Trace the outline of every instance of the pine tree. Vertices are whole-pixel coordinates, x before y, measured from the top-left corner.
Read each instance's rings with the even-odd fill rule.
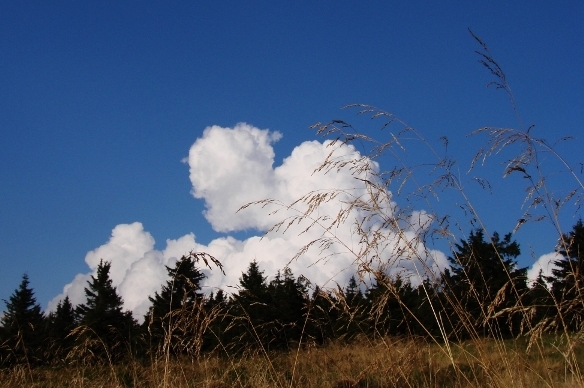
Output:
[[[0,343],[4,344],[3,348],[6,353],[2,354],[2,361],[7,364],[22,363],[27,363],[32,364],[41,362],[42,358],[41,354],[45,332],[45,319],[41,311],[41,306],[37,304],[33,289],[29,287],[29,279],[27,274],[24,274],[21,282],[19,288],[15,290],[8,300],[3,300],[6,305],[6,310],[0,321],[2,328],[2,337]]]
[[[560,311],[560,316],[564,324],[568,330],[579,330],[582,326],[584,314],[584,225],[581,219],[573,226],[572,231],[563,235],[559,240],[556,250],[562,257],[554,262],[557,268],[552,270],[552,276],[546,279],[552,283],[552,292]]]
[[[116,360],[124,356],[132,348],[132,344],[135,340],[134,336],[137,332],[137,324],[129,311],[123,311],[123,302],[116,289],[112,284],[109,274],[111,263],[102,261],[98,265],[96,277],[92,276],[85,290],[87,300],[85,304],[79,305],[76,309],[76,314],[79,322],[80,334],[78,340],[83,341],[91,353],[102,359]]]
[[[200,333],[196,327],[189,327],[188,323],[198,323],[197,317],[203,313],[204,303],[200,282],[206,277],[197,266],[190,254],[178,260],[173,268],[166,266],[169,279],[162,288],[160,293],[156,292],[154,297],[148,297],[152,304],[148,314],[146,315],[144,324],[150,334],[153,345],[161,351],[161,346],[168,346],[176,354],[185,352],[201,348],[195,342],[199,340]]]
[[[498,336],[511,334],[513,330],[518,329],[519,323],[508,314],[498,315],[498,319],[491,319],[497,312],[516,305],[520,297],[527,291],[526,276],[526,268],[518,268],[516,259],[520,253],[519,243],[511,240],[511,234],[507,234],[502,240],[496,231],[489,241],[485,241],[483,231],[478,229],[470,233],[469,238],[456,245],[456,250],[450,258],[450,268],[446,270],[443,278],[443,288],[450,300],[447,304],[456,306],[456,312],[452,311],[451,321],[460,324],[453,329],[457,334],[468,335],[476,334]],[[471,327],[475,329],[469,331]]]

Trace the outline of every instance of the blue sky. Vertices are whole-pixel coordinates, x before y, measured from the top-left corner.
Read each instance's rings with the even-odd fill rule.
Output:
[[[165,241],[193,233],[200,245],[227,234],[214,231],[202,214],[206,201],[193,198],[188,164],[181,162],[205,128],[214,125],[232,129],[239,122],[281,133],[283,138],[273,144],[276,167],[301,143],[316,138],[308,128],[314,122],[340,118],[376,127],[339,108],[350,103],[369,103],[396,114],[433,141],[444,135],[450,139],[449,153],[460,161],[462,175],[483,139],[466,137],[474,129],[488,125],[517,127],[517,122],[504,93],[484,87],[491,79],[474,52],[479,47],[466,30],[470,28],[487,43],[508,76],[524,123],[535,126],[538,135],[552,140],[565,135],[581,136],[584,111],[584,44],[584,3],[571,1],[549,3],[529,1],[476,3],[467,1],[439,2],[302,1],[288,2],[117,2],[1,2],[0,7],[0,283],[0,298],[8,298],[26,271],[43,307],[80,273],[87,273],[86,254],[107,242],[116,225],[138,222],[155,238],[155,249],[165,250]],[[471,189],[490,229],[505,232],[511,231],[521,210],[510,212],[509,206],[521,205],[521,191],[502,182],[492,196]],[[531,265],[530,246],[537,257],[552,251],[557,236],[538,227],[518,232],[516,238],[523,248],[522,265]],[[562,148],[571,163],[578,164],[582,143],[580,139]],[[499,180],[503,167],[494,160],[482,171],[487,177]],[[250,237],[254,230],[229,233],[239,239]],[[567,229],[574,221],[573,212],[563,220]]]

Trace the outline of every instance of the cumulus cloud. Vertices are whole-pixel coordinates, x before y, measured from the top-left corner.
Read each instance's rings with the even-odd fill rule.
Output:
[[[90,269],[89,273],[76,275],[72,282],[65,286],[62,293],[51,300],[48,306],[49,310],[53,310],[59,301],[68,295],[73,305],[84,303],[86,300],[84,291],[92,276],[96,276],[97,268],[101,260],[111,262],[110,275],[112,283],[118,290],[124,301],[124,308],[133,311],[135,317],[140,318],[146,313],[149,305],[148,296],[154,294],[166,280],[167,276],[165,265],[172,266],[176,260],[195,247],[194,235],[190,234],[175,240],[167,240],[167,248],[163,251],[154,250],[154,238],[145,230],[140,222],[129,224],[120,224],[113,229],[109,241],[94,250],[87,253],[85,259]]]
[[[551,253],[545,254],[538,258],[538,260],[528,270],[527,275],[529,283],[531,283],[536,280],[540,272],[540,270],[544,277],[552,275],[552,270],[559,268],[553,262],[562,258],[561,255],[555,252]]]
[[[332,286],[337,282],[343,286],[354,271],[356,259],[364,247],[353,221],[366,215],[363,209],[352,208],[344,222],[326,231],[325,235],[338,243],[323,249],[317,245],[295,260],[291,261],[298,251],[311,242],[323,237],[324,229],[318,225],[308,230],[307,226],[318,216],[325,224],[335,218],[339,210],[355,197],[368,195],[366,186],[346,169],[324,173],[313,173],[327,157],[352,161],[360,159],[361,155],[351,146],[337,147],[331,156],[330,142],[309,141],[298,145],[280,166],[274,166],[274,151],[272,145],[281,138],[281,134],[242,123],[232,128],[209,126],[190,148],[189,155],[184,161],[188,163],[193,197],[204,201],[206,208],[204,215],[214,230],[222,232],[256,229],[259,235],[268,230],[277,222],[291,220],[306,209],[307,203],[297,203],[294,208],[285,207],[309,192],[324,192],[331,189],[342,189],[334,199],[321,205],[312,217],[301,223],[293,223],[284,234],[283,230],[241,240],[229,236],[216,239],[205,245],[199,244],[192,233],[173,240],[167,240],[165,250],[155,250],[153,238],[139,222],[118,225],[113,229],[109,241],[87,254],[85,260],[90,269],[90,273],[77,275],[49,305],[50,310],[67,294],[75,305],[85,301],[83,290],[101,259],[110,261],[112,282],[124,300],[125,307],[133,311],[136,318],[141,319],[149,307],[148,296],[159,290],[167,277],[165,265],[172,266],[177,259],[192,250],[211,254],[224,264],[226,276],[219,271],[205,270],[207,277],[204,283],[208,290],[218,287],[231,292],[252,260],[256,260],[268,276],[288,265],[296,276],[302,275],[320,286]],[[378,260],[388,265],[384,268],[390,274],[407,271],[412,274],[423,274],[428,268],[437,273],[447,266],[446,256],[441,252],[427,249],[419,237],[433,222],[432,217],[424,211],[415,211],[407,215],[399,233],[385,228],[380,219],[372,218],[363,226],[383,232],[388,238],[376,248]],[[266,198],[277,199],[282,206],[253,206],[237,212],[243,204]],[[390,192],[384,192],[385,200],[381,205],[382,211],[389,215],[397,209]],[[378,167],[370,161],[373,171]],[[327,222],[321,217],[329,217]],[[411,260],[412,254],[417,260]]]

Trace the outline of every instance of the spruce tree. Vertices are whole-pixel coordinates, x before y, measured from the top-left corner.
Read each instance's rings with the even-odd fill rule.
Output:
[[[364,296],[358,283],[354,275],[349,279],[349,282],[344,292],[346,301],[349,307],[357,307],[361,305],[364,300]]]
[[[547,327],[548,319],[556,315],[557,310],[554,305],[551,293],[542,270],[540,269],[537,277],[533,282],[529,290],[527,297],[527,305],[529,305],[531,310],[530,317],[529,315],[531,327],[534,327],[543,322]]]
[[[365,302],[365,297],[354,275],[349,280],[348,285],[343,289],[339,288],[338,292],[341,297],[339,307],[341,314],[340,318],[335,326],[338,333],[348,339],[354,338],[356,335],[363,334],[366,323],[363,321],[366,317],[368,307]]]
[[[188,326],[188,322],[197,323],[204,306],[200,283],[206,277],[200,270],[191,256],[184,256],[178,260],[173,268],[166,266],[169,279],[162,287],[160,293],[156,292],[154,297],[148,297],[152,304],[148,314],[146,315],[144,324],[150,334],[152,343],[157,349],[161,350],[161,346],[166,345],[173,349],[173,353],[180,353],[192,350],[192,346],[198,349],[194,342],[200,340],[198,328]]]
[[[457,335],[472,335],[509,336],[520,324],[509,314],[499,314],[497,319],[491,319],[498,311],[515,306],[527,289],[526,278],[526,268],[518,268],[516,259],[520,253],[519,243],[511,240],[511,234],[507,234],[502,240],[496,232],[487,242],[482,230],[478,229],[471,232],[469,238],[456,245],[456,249],[449,258],[450,268],[446,270],[443,278],[443,288],[449,300],[448,305],[455,306],[451,316],[451,321],[454,325],[453,329]]]
[[[271,335],[271,328],[273,321],[273,312],[271,306],[271,298],[268,290],[268,286],[264,272],[260,270],[258,263],[255,260],[250,263],[246,272],[242,274],[239,280],[239,289],[237,293],[232,296],[230,303],[234,321],[229,333],[230,342],[242,349],[248,347],[261,346],[268,343]]]
[[[0,343],[4,343],[2,354],[2,360],[4,364],[25,363],[34,364],[42,361],[43,342],[45,334],[45,319],[41,311],[41,307],[36,301],[33,290],[29,285],[29,278],[25,273],[19,286],[9,298],[9,300],[3,300],[6,305],[6,311],[0,320],[0,324],[3,328]]]
[[[403,306],[410,303],[413,291],[409,281],[404,281],[401,276],[391,277],[384,273],[376,274],[375,281],[366,293],[366,297],[369,304],[368,323],[372,334],[384,336],[385,335],[402,335],[411,334],[408,325],[409,318]],[[360,325],[363,331],[365,322],[360,322]]]
[[[80,330],[78,340],[83,341],[91,353],[101,359],[117,360],[127,354],[135,341],[134,337],[137,332],[137,324],[129,311],[124,311],[122,298],[117,294],[117,290],[112,284],[109,274],[111,263],[101,260],[98,266],[96,276],[92,276],[85,289],[86,303],[79,305],[76,309]]]
[[[308,307],[309,318],[305,332],[307,336],[307,340],[321,345],[339,336],[339,327],[342,326],[341,321],[341,310],[337,307],[339,303],[338,298],[329,290],[324,290],[316,286],[310,299]]]
[[[76,326],[76,314],[74,306],[72,305],[68,296],[63,300],[59,301],[55,311],[50,313],[48,317],[48,332],[49,348],[51,357],[57,360],[64,359],[73,346],[74,344],[74,337],[70,335]]]
[[[569,233],[561,236],[558,243],[556,250],[562,257],[554,262],[557,268],[552,270],[552,276],[546,279],[552,283],[552,292],[561,313],[560,317],[567,329],[572,330],[580,330],[584,316],[584,225],[580,218]]]
[[[272,321],[273,332],[273,337],[270,344],[271,348],[279,348],[283,349],[287,348],[291,342],[297,342],[302,340],[301,336],[304,325],[306,307],[308,306],[307,289],[305,281],[303,277],[296,279],[289,267],[285,267],[282,272],[279,271],[274,280],[271,281],[268,287],[271,299],[269,305],[270,317]]]

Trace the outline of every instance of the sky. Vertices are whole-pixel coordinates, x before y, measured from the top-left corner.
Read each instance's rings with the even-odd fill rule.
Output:
[[[415,128],[435,147],[457,161],[460,181],[489,231],[510,232],[522,214],[525,182],[518,176],[503,179],[505,152],[468,172],[474,153],[485,143],[486,136],[467,136],[475,129],[487,126],[518,128],[535,125],[532,135],[553,141],[570,135],[576,138],[557,147],[581,180],[580,162],[584,108],[584,45],[584,3],[571,1],[553,3],[518,1],[466,2],[281,1],[232,2],[212,1],[143,2],[5,1],[0,6],[0,297],[7,300],[27,272],[39,303],[50,310],[66,294],[76,303],[83,302],[83,288],[101,259],[112,261],[112,278],[127,306],[138,318],[147,308],[147,298],[166,280],[164,267],[192,249],[211,253],[225,265],[227,275],[207,270],[206,288],[233,290],[241,273],[254,258],[269,276],[285,266],[299,249],[319,232],[300,234],[301,229],[259,237],[286,212],[268,217],[267,209],[253,208],[235,212],[247,202],[271,197],[288,204],[311,190],[347,187],[362,193],[365,188],[347,172],[311,174],[332,149],[309,126],[341,118],[372,137],[386,141],[394,129],[379,131],[380,123],[341,107],[354,103],[370,104],[392,113]],[[296,275],[305,275],[318,284],[343,284],[352,272],[352,259],[341,252],[334,259],[319,262],[315,251],[289,264]],[[514,235],[523,250],[518,263],[526,268],[552,257],[558,235],[549,222],[526,225]],[[469,28],[486,43],[504,70],[515,97],[520,122],[504,91],[485,87],[493,78],[478,61],[478,44],[468,32]],[[435,205],[441,212],[461,220],[459,239],[472,229],[460,211],[460,195],[443,192]],[[423,201],[410,203],[391,186],[391,205],[410,210],[421,223],[406,230],[414,236],[426,227],[421,221],[431,205]],[[542,159],[558,194],[576,186],[549,154]],[[421,258],[436,270],[447,266],[448,246],[439,240],[425,250]],[[406,146],[407,164],[426,164],[429,152],[421,142],[412,141]],[[562,229],[567,232],[581,214],[571,203],[559,219]],[[357,145],[336,150],[349,161],[368,154]],[[381,171],[394,168],[395,160],[386,157],[370,164]],[[348,225],[338,232],[338,239],[355,243]],[[482,190],[475,184],[477,175],[490,180],[492,190]],[[442,135],[449,139],[447,150],[439,147]],[[335,214],[333,203],[322,214]]]

